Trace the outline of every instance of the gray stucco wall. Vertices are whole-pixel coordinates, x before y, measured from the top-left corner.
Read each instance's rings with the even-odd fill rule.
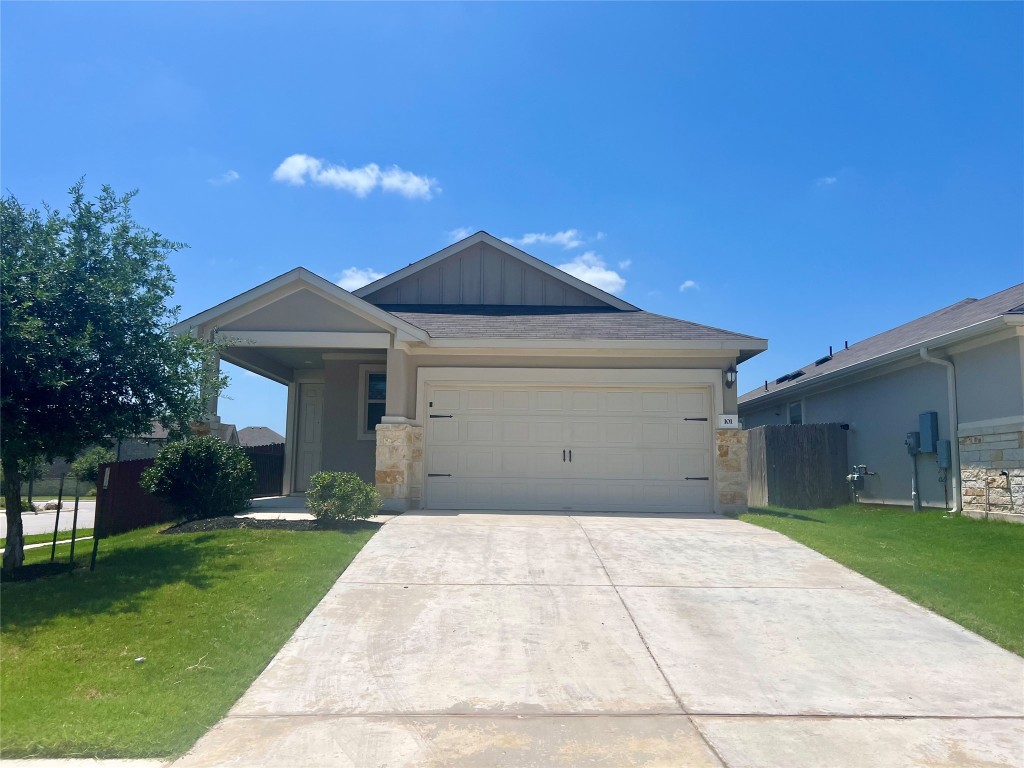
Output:
[[[821,393],[805,395],[803,399],[804,423],[850,423],[848,438],[849,460],[851,464],[867,464],[870,471],[879,473],[868,478],[860,500],[868,502],[910,504],[912,463],[904,445],[905,433],[918,430],[920,412],[932,411],[938,412],[939,439],[948,439],[947,387],[945,369],[935,365],[921,363]],[[944,486],[938,479],[938,471],[934,453],[917,456],[920,498],[924,506],[945,507]],[[775,406],[752,411],[741,410],[744,428],[788,423],[787,401]],[[945,484],[951,499],[951,486],[948,480]],[[790,400],[801,399],[795,395]]]
[[[955,354],[952,359],[956,367],[958,415],[961,424],[1020,416],[1024,416],[1024,384],[1022,380],[1022,348],[1024,337],[1014,337]]]
[[[362,416],[359,410],[359,361],[340,361],[326,360],[324,395],[322,469],[326,471],[354,471],[367,482],[374,482],[375,460],[375,440],[357,440],[357,426]],[[381,364],[377,360],[372,364]]]

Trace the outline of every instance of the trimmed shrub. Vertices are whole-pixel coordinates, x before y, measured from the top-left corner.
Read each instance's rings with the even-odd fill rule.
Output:
[[[319,522],[335,522],[367,519],[377,514],[381,506],[381,499],[376,488],[360,479],[354,472],[318,472],[311,477],[309,489],[306,494],[307,507]]]
[[[143,471],[139,484],[149,493],[168,502],[187,520],[238,514],[249,506],[256,479],[250,460],[240,447],[228,444],[215,437],[207,435],[170,443],[160,450],[152,466]]]

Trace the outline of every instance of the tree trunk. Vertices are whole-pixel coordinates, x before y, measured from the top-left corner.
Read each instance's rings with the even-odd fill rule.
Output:
[[[24,540],[21,510],[21,479],[18,469],[18,464],[16,460],[3,460],[3,489],[5,501],[7,524],[6,539],[3,558],[3,572],[9,574],[23,563],[24,557]]]

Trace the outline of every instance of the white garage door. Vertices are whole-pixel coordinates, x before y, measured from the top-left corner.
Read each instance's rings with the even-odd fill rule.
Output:
[[[425,459],[427,508],[438,509],[485,509],[668,512],[701,512],[711,510],[711,444],[709,392],[705,389],[611,388],[556,386],[463,386],[430,385],[427,390],[428,410]]]

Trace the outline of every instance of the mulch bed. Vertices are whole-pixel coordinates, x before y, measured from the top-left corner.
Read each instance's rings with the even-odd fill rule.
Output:
[[[184,522],[161,531],[164,534],[181,534],[233,529],[277,530],[300,531],[343,530],[349,531],[378,528],[381,524],[364,521],[359,521],[330,525],[326,525],[314,520],[261,520],[249,518],[237,518],[232,515]]]

